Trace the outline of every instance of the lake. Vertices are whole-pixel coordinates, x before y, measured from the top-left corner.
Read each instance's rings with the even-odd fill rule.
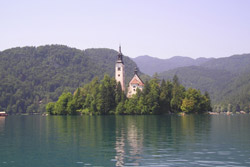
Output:
[[[237,115],[191,115],[179,116],[175,115],[153,116],[49,116],[45,117],[41,116],[16,116],[0,117],[0,167],[56,167],[109,166],[199,166],[250,166],[250,115]]]

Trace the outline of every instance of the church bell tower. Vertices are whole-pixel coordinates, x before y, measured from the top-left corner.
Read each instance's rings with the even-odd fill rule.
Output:
[[[119,54],[118,54],[116,63],[115,68],[115,78],[117,82],[120,82],[122,90],[125,91],[125,68],[123,60],[123,56],[121,52],[121,46],[119,46]]]

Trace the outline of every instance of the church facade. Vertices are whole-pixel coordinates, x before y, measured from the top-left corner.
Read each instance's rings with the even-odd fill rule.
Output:
[[[119,46],[119,54],[118,54],[116,63],[115,68],[115,78],[117,82],[120,82],[122,89],[124,92],[126,91],[125,86],[125,66],[123,60],[123,54],[121,52],[121,46]],[[144,84],[142,80],[140,78],[137,72],[138,72],[137,68],[135,66],[134,75],[130,81],[128,86],[127,89],[127,97],[129,98],[133,96],[136,92],[137,88],[141,90],[143,90]]]
[[[143,81],[142,81],[137,73],[137,69],[135,66],[134,74],[133,78],[130,80],[127,92],[127,97],[129,98],[133,96],[135,93],[136,95],[136,92],[137,88],[141,90],[143,90],[144,85]]]

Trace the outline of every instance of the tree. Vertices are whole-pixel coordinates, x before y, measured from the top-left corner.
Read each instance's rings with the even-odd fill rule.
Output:
[[[183,100],[181,108],[182,111],[187,113],[191,112],[195,110],[195,100],[193,98],[189,99],[188,99],[186,96]]]
[[[108,75],[105,75],[103,80],[102,80],[100,85],[99,88],[98,101],[97,100],[98,106],[97,108],[101,114],[109,114],[110,111],[115,111],[116,104],[115,99],[115,94],[116,82],[113,78],[112,80]]]
[[[56,114],[54,109],[55,105],[55,103],[53,102],[51,102],[46,105],[46,110],[49,114],[54,115]]]
[[[55,103],[54,110],[55,114],[64,115],[70,114],[69,113],[68,109],[67,111],[68,102],[72,100],[72,94],[69,92],[66,93],[65,91],[59,98],[57,102]]]
[[[204,95],[206,99],[206,108],[205,106],[206,110],[207,111],[212,111],[211,101],[209,93],[208,93],[206,90]]]
[[[67,106],[67,110],[68,114],[74,115],[78,113],[80,109],[82,109],[84,101],[84,96],[81,95],[80,88],[77,88],[75,92],[74,93],[72,100],[68,102]]]
[[[122,101],[120,102],[119,102],[116,108],[116,112],[115,113],[119,115],[124,114],[124,113],[126,109],[124,105],[124,102]]]
[[[126,100],[125,105],[126,110],[125,111],[124,113],[127,114],[131,115],[135,114],[139,114],[138,110],[137,109],[137,105],[138,101],[137,100],[136,95],[133,95],[132,98]]]
[[[200,91],[195,89],[189,88],[185,93],[185,97],[182,102],[182,106],[181,107],[182,111],[190,113],[202,113],[208,111],[209,111],[210,106],[210,102],[208,98],[209,97],[208,93],[207,95],[202,95]]]
[[[150,85],[150,91],[148,95],[148,99],[149,109],[152,114],[159,114],[160,112],[159,98],[160,96],[160,87],[158,82],[159,82],[157,78],[152,79],[149,83]]]
[[[227,111],[229,112],[233,112],[233,106],[230,104],[228,104]]]
[[[153,79],[154,81],[155,82],[159,84],[160,84],[160,81],[158,73],[154,73],[152,81]]]
[[[160,92],[159,101],[160,109],[160,113],[162,114],[167,113],[171,111],[170,104],[172,97],[172,88],[173,86],[171,82],[169,81],[167,81],[167,84],[164,79],[163,79],[161,83]]]
[[[173,79],[173,83],[172,96],[173,96],[170,103],[172,112],[180,112],[181,110],[182,101],[184,97],[185,88],[179,84],[179,80],[177,76],[175,75]]]
[[[126,100],[126,96],[124,92],[123,90],[122,92],[121,83],[119,82],[118,81],[115,93],[115,101],[117,106],[120,102],[124,102]]]

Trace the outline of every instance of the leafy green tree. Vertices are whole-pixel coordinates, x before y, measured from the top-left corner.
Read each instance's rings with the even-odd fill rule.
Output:
[[[116,112],[114,112],[118,115],[124,114],[124,113],[126,110],[125,106],[123,105],[125,105],[123,101],[122,101],[120,102],[119,102],[116,108]]]
[[[115,100],[116,104],[120,104],[118,103],[123,102],[126,100],[126,96],[124,92],[123,90],[122,92],[121,83],[119,82],[118,81],[117,86],[115,92]]]
[[[67,106],[67,110],[68,114],[73,115],[78,114],[82,108],[84,101],[84,96],[81,95],[80,88],[77,88],[77,89],[74,93],[72,100],[68,102]]]
[[[54,107],[55,109],[55,103],[53,102],[51,102],[46,105],[46,110],[49,114],[54,115],[56,114],[55,111]]]
[[[160,91],[159,80],[157,78],[153,78],[155,79],[150,80],[150,91],[148,95],[148,102],[150,110],[150,113],[155,114],[159,114],[160,112],[160,107],[159,103]]]
[[[55,114],[64,115],[70,114],[69,113],[68,109],[67,105],[68,107],[68,102],[72,100],[72,95],[69,91],[68,93],[64,92],[59,98],[57,102],[55,103],[54,110]]]
[[[172,88],[173,86],[171,82],[169,81],[167,81],[167,84],[164,79],[163,79],[161,83],[160,92],[159,102],[160,108],[160,113],[164,114],[165,113],[169,113],[171,111],[170,104],[172,97]]]
[[[182,111],[187,113],[192,112],[195,110],[195,100],[192,98],[188,99],[186,96],[183,100],[181,108]]]
[[[112,80],[108,75],[105,75],[103,80],[102,80],[100,85],[99,88],[98,101],[97,100],[98,106],[97,108],[101,114],[109,114],[110,111],[115,111],[116,104],[115,99],[115,94],[116,82],[113,78]]]
[[[132,98],[131,98],[127,100],[126,99],[125,106],[126,109],[124,113],[127,114],[131,114],[131,115],[135,114],[139,114],[139,110],[138,112],[137,108],[138,110],[137,105],[137,100],[136,95],[133,95]]]
[[[180,112],[181,110],[182,101],[184,97],[185,88],[181,85],[180,85],[178,77],[175,75],[173,79],[173,85],[172,94],[172,98],[170,103],[172,112]]]
[[[194,112],[198,112],[200,109],[200,94],[197,90],[190,88],[185,92],[185,98],[183,100],[182,105],[181,107],[182,111],[191,113]]]
[[[140,114],[141,114],[145,115],[150,114],[150,107],[149,107],[147,98],[143,96],[142,95],[139,99],[137,107],[140,112]]]
[[[208,111],[209,111],[210,107],[210,102],[208,98],[209,96],[208,94],[204,95],[202,95],[200,91],[195,89],[189,88],[185,93],[185,97],[182,102],[182,106],[181,107],[182,111],[189,113],[202,113]]]
[[[206,108],[205,106],[206,111],[212,111],[211,101],[209,93],[206,91],[205,90],[205,95],[204,93],[206,104]]]

